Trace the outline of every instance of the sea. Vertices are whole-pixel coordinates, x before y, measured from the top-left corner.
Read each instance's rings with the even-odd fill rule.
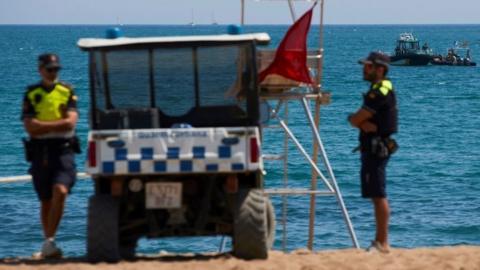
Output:
[[[387,187],[391,210],[390,240],[393,247],[404,248],[453,245],[480,245],[480,67],[423,66],[419,67],[392,67],[389,73],[397,94],[399,109],[399,133],[395,136],[400,146],[399,151],[391,158],[387,170]],[[360,197],[359,154],[351,152],[357,145],[357,131],[349,126],[346,116],[361,107],[362,97],[370,85],[362,80],[362,68],[357,62],[371,51],[393,52],[399,33],[411,32],[439,53],[445,54],[455,41],[469,40],[473,58],[480,61],[480,25],[326,25],[324,33],[325,54],[323,76],[323,89],[331,93],[331,104],[321,107],[320,133],[331,164],[361,247],[366,247],[374,237],[375,227],[371,202]],[[78,39],[88,37],[104,37],[107,25],[41,25],[1,25],[0,30],[0,107],[4,111],[0,115],[0,177],[26,175],[29,166],[24,160],[21,138],[25,136],[20,117],[23,96],[26,86],[39,81],[36,58],[42,52],[54,52],[60,55],[63,67],[61,79],[74,85],[77,94],[80,117],[77,130],[84,148],[89,127],[87,119],[89,106],[87,55],[76,46]],[[43,239],[39,218],[39,204],[30,182],[0,183],[0,257],[29,256],[40,248]],[[65,214],[58,231],[57,241],[66,256],[84,256],[86,248],[86,215],[87,201],[93,192],[93,183],[90,179],[78,181],[66,205]],[[316,201],[314,244],[314,250],[339,249],[353,247],[339,206],[335,197],[319,197]],[[286,242],[283,242],[282,197],[273,196],[277,217],[275,249],[285,249],[289,251],[306,247],[308,238],[309,196],[287,197]],[[201,238],[140,239],[137,252],[151,254],[161,252],[214,252],[219,250],[222,236]],[[130,37],[211,34],[226,33],[227,25],[170,26],[166,25],[126,25],[121,27],[125,35]],[[288,183],[290,187],[309,187],[311,168],[290,141],[289,154]],[[289,107],[289,125],[310,153],[312,148],[312,140],[306,117],[299,102],[290,102]],[[287,25],[253,25],[244,27],[244,32],[266,32],[273,38],[270,47],[276,47],[287,30]],[[266,166],[265,186],[270,187],[283,186],[283,167],[280,161],[267,161]],[[282,150],[283,133],[278,130],[272,129],[265,132],[264,144],[267,151]],[[312,26],[308,39],[309,47],[318,47],[319,35],[318,27]],[[85,154],[77,155],[78,171],[84,171]],[[232,244],[227,237],[227,251]],[[319,189],[325,187],[319,182]]]

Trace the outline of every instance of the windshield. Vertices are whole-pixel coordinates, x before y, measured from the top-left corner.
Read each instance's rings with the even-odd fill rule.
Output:
[[[131,49],[93,52],[92,76],[96,109],[107,110],[158,108],[162,114],[169,116],[180,116],[189,113],[192,109],[200,107],[223,106],[236,106],[246,113],[247,92],[255,90],[255,80],[251,44],[234,44],[236,45],[156,48],[150,49]]]

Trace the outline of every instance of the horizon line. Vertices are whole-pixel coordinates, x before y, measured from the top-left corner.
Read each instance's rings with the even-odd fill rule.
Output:
[[[193,26],[187,23],[183,24],[169,24],[139,23],[134,23],[120,24],[114,23],[110,24],[106,23],[98,23],[94,24],[82,23],[51,23],[53,24],[45,23],[0,23],[0,26],[186,26],[190,27],[201,26],[227,26],[233,24],[223,24],[219,23],[215,25],[208,23],[203,24],[201,23],[196,24]],[[475,26],[480,25],[480,23],[379,23],[327,23],[323,26],[445,26],[452,25]],[[292,24],[246,24],[243,26],[288,26]],[[312,23],[311,26],[319,26],[319,24]]]

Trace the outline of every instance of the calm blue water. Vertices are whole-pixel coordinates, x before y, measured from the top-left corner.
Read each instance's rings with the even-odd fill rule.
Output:
[[[471,244],[480,244],[480,74],[479,68],[429,66],[425,67],[393,67],[390,76],[396,88],[400,112],[400,132],[397,136],[401,149],[392,159],[388,168],[388,190],[392,208],[391,227],[391,242],[396,247],[408,247]],[[355,62],[372,50],[393,51],[394,41],[400,32],[411,31],[442,53],[456,40],[472,40],[473,57],[480,61],[480,26],[330,26],[326,27],[324,85],[333,95],[332,104],[323,108],[321,115],[321,134],[360,241],[362,246],[367,245],[375,233],[370,202],[360,198],[358,169],[359,161],[357,154],[351,154],[351,149],[356,146],[357,133],[346,124],[346,116],[360,106],[362,94],[369,86],[361,79],[361,67]],[[77,129],[84,142],[87,132],[88,84],[86,55],[74,45],[80,37],[102,37],[106,26],[0,26],[0,106],[3,110],[0,119],[2,130],[0,144],[0,176],[26,174],[27,165],[24,161],[20,139],[23,135],[19,114],[24,87],[38,80],[36,72],[36,56],[46,50],[60,53],[64,67],[61,77],[75,86],[78,94],[81,118]],[[30,183],[0,184],[0,256],[28,256],[39,248],[42,238],[38,215],[38,203]],[[79,180],[69,201],[57,238],[67,256],[82,256],[85,249],[86,202],[92,191],[92,182]],[[319,198],[317,205],[317,215],[315,249],[345,248],[351,245],[341,214],[333,198]],[[288,220],[288,250],[306,246],[308,219],[308,198],[297,197],[289,199]],[[221,238],[197,238],[189,239],[141,240],[139,252],[152,253],[160,250],[177,251],[216,251]],[[127,26],[123,31],[129,36],[206,34],[223,32],[224,26]],[[294,186],[308,186],[310,169],[303,162],[303,158],[292,148],[290,152],[290,183]],[[300,139],[308,144],[306,122],[299,106],[292,104],[290,122]],[[276,45],[285,32],[286,26],[250,26],[247,31],[267,31],[271,36]],[[282,177],[280,163],[268,163],[267,187],[279,185]],[[270,149],[283,138],[269,131],[266,139]],[[319,34],[312,29],[309,41],[313,47]],[[278,226],[276,248],[281,246],[281,226]],[[81,155],[76,159],[81,170],[85,156]],[[276,198],[275,205],[280,215],[280,201]]]

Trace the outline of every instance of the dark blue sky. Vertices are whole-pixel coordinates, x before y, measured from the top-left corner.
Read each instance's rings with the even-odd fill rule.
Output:
[[[239,23],[240,13],[240,0],[101,0],[0,0],[0,24],[114,24],[118,23],[129,24],[186,24],[194,18],[196,24],[209,24],[214,20],[221,24]],[[480,24],[480,0],[457,0],[453,1],[443,0],[326,0],[326,23],[331,24],[450,24],[455,23]],[[245,0],[247,4],[247,23],[256,24],[289,24],[291,21],[286,1],[270,1],[260,2],[253,0]],[[297,14],[302,12],[312,3],[297,3]],[[314,22],[319,21],[316,16]]]

